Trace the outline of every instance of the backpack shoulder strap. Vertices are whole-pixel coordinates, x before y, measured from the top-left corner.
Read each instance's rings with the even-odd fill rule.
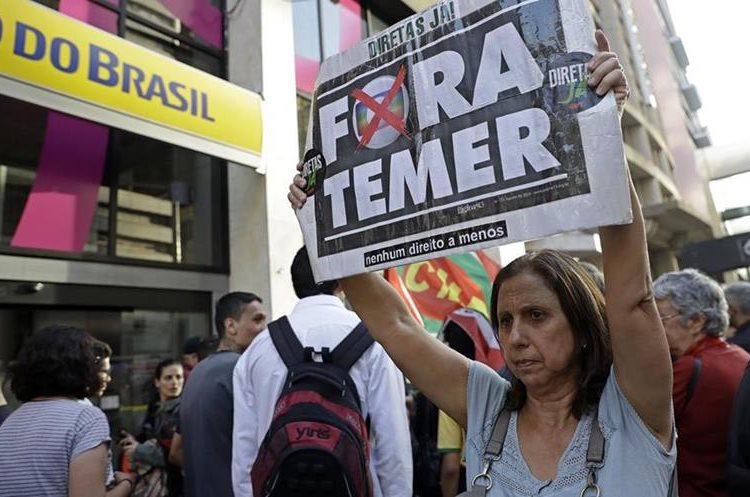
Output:
[[[501,456],[511,417],[511,411],[503,407],[495,419],[490,437],[485,447],[483,457],[483,468],[480,473],[474,476],[470,483],[471,487],[467,492],[462,493],[457,497],[486,497],[487,493],[493,484],[492,479],[489,472],[495,458]],[[467,488],[469,487],[468,474],[467,475]]]
[[[670,482],[669,484],[667,497],[678,497],[678,484],[677,477],[678,479],[676,468],[676,464],[672,471],[670,478]]]
[[[375,342],[366,328],[364,323],[360,322],[336,347],[331,354],[332,362],[346,371],[349,371],[366,350]]]
[[[485,450],[485,455],[496,457],[501,455],[509,426],[511,415],[511,411],[505,408],[503,408],[496,419],[492,430],[490,439],[487,443]]]
[[[288,369],[300,363],[304,362],[304,349],[291,326],[287,317],[282,315],[282,317],[268,324],[269,332],[270,336],[275,347],[282,359]]]
[[[600,426],[598,416],[598,405],[593,412],[590,435],[588,444],[586,457],[588,466],[599,465],[603,463],[605,455],[605,439]]]
[[[702,362],[699,357],[695,357],[692,371],[687,388],[685,404],[686,405],[689,403],[694,393],[702,368]]]

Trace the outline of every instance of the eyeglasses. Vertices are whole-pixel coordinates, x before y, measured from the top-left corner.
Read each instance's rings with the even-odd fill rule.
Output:
[[[675,313],[665,316],[660,316],[660,319],[662,323],[663,323],[672,318],[680,315],[679,311]]]

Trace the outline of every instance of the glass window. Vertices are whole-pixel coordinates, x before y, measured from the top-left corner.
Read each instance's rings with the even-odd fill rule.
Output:
[[[158,362],[165,358],[181,359],[182,346],[188,338],[194,336],[208,337],[210,330],[209,315],[196,312],[137,310],[117,313],[116,327],[89,329],[93,336],[110,344],[113,350],[112,369],[112,380],[105,394],[117,395],[120,407],[119,425],[133,433],[137,433],[149,402],[154,401],[153,373]]]
[[[303,153],[308,124],[311,104],[310,99],[313,92],[321,61],[326,58],[349,48],[365,38],[383,30],[390,25],[385,16],[379,11],[375,12],[365,0],[296,0],[293,6],[296,77],[298,96],[297,102],[298,114],[298,136],[300,149]],[[391,22],[397,22],[398,18],[392,16]]]
[[[13,119],[0,119],[0,244],[9,245],[20,219],[35,176],[35,172],[44,139],[47,115],[47,111],[40,107],[28,105],[16,100],[0,97],[0,116],[14,116]]]
[[[321,61],[330,56],[350,48],[365,37],[367,28],[364,18],[360,0],[301,0],[293,3],[293,19],[294,25],[296,77],[298,91],[311,95]]]
[[[97,339],[107,343],[112,349],[110,382],[105,391],[101,404],[108,416],[114,434],[123,429],[137,434],[148,404],[153,400],[156,393],[151,380],[157,363],[166,358],[181,360],[183,344],[189,337],[198,336],[208,338],[210,334],[210,315],[207,309],[203,311],[166,310],[137,308],[133,309],[70,309],[56,306],[38,307],[0,305],[0,323],[7,324],[0,334],[0,378],[2,381],[4,368],[15,356],[24,342],[34,331],[50,325],[63,323],[84,329]],[[7,387],[4,391],[10,404],[15,408],[18,404]],[[206,306],[210,305],[210,295],[206,294],[205,301]]]
[[[222,61],[218,58],[176,40],[161,32],[134,21],[127,19],[125,38],[139,45],[213,75],[221,75]]]
[[[128,259],[224,269],[226,257],[224,218],[226,193],[224,161],[149,138],[110,128],[9,98],[0,96],[0,119],[0,252],[40,252],[62,256],[92,256],[97,259]]]
[[[106,189],[100,185],[102,176],[109,174],[106,159],[106,142],[96,149],[100,152],[89,155],[84,166],[79,169],[79,163],[70,149],[88,146],[93,139],[107,139],[107,130],[85,136],[90,130],[90,123],[81,120],[81,134],[67,136],[69,129],[67,125],[69,117],[17,100],[0,96],[0,116],[14,116],[0,119],[0,248],[65,250],[97,254],[106,254],[108,239],[108,206],[99,202],[106,199]],[[53,209],[58,213],[52,226],[46,212]]]
[[[318,10],[318,0],[299,0],[293,3],[293,27],[295,47],[295,52],[298,57],[302,57],[320,62],[321,58],[320,29]]]
[[[127,0],[126,5],[127,12],[131,15],[157,26],[162,30],[173,35],[190,41],[194,44],[207,48],[217,50],[223,49],[223,17],[221,0]]]
[[[117,256],[182,264],[209,265],[221,259],[221,239],[217,227],[221,226],[220,207],[222,198],[219,172],[222,162],[212,157],[130,133],[121,133],[120,141],[116,146],[118,159],[117,198]]]
[[[367,31],[366,25],[363,21],[362,7],[359,0],[319,0],[321,25],[320,34],[322,41],[324,59],[331,56],[344,51],[353,46],[366,37]]]
[[[295,52],[296,86],[299,91],[311,94],[313,89],[314,82],[318,72],[321,58],[320,28],[318,10],[318,0],[299,0],[293,4],[293,25]]]
[[[108,13],[106,29],[114,33],[117,29],[117,16],[121,15],[120,4],[125,5],[126,25],[126,38],[140,45],[163,54],[211,74],[223,76],[224,54],[224,14],[221,0],[99,0],[95,3],[91,0],[79,0],[91,3],[94,9],[87,11],[90,18],[89,22],[95,25],[103,20],[102,12]],[[60,0],[34,0],[53,9],[59,10]]]

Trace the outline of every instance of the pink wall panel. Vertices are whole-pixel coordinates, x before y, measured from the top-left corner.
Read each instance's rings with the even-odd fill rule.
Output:
[[[109,132],[107,127],[50,110],[44,140],[35,179],[20,220],[11,242],[11,246],[72,252],[82,251],[88,238],[97,204],[97,196],[105,166]],[[110,32],[117,32],[117,17],[115,13],[84,0],[60,0],[60,12]]]
[[[37,175],[17,229],[11,242],[11,246],[76,252],[80,252],[86,243],[97,204],[97,197],[105,160],[109,132],[107,128],[64,114],[49,112],[48,127],[37,170]]]

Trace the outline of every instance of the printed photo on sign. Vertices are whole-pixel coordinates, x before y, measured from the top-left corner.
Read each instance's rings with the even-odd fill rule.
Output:
[[[299,216],[318,276],[348,274],[490,245],[528,239],[570,229],[627,220],[629,203],[615,195],[617,211],[605,219],[596,210],[575,220],[545,217],[534,223],[534,208],[582,197],[579,209],[602,195],[593,195],[592,167],[611,168],[616,183],[624,193],[624,163],[621,151],[596,151],[596,141],[587,130],[620,132],[612,97],[604,100],[588,87],[586,65],[595,50],[587,3],[581,0],[530,0],[522,2],[470,1],[446,2],[400,23],[387,32],[324,62],[314,96],[308,144],[321,153],[326,165],[323,179],[319,178],[312,199]],[[604,125],[592,125],[591,116],[598,116]],[[604,153],[608,164],[592,160]],[[512,222],[524,211],[523,223]],[[578,34],[582,28],[588,30],[585,39]],[[556,214],[562,218],[576,210]]]

